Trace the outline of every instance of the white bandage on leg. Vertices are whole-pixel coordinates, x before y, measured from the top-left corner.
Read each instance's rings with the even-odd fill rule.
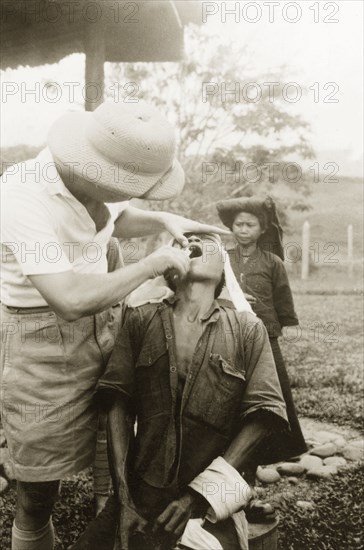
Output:
[[[54,531],[51,518],[46,525],[37,531],[26,531],[17,528],[14,521],[12,529],[12,543],[11,550],[53,550],[54,546]]]
[[[247,505],[251,497],[252,492],[250,487],[237,470],[225,461],[222,457],[218,457],[200,474],[189,484],[191,488],[202,495],[209,503],[211,507],[207,513],[206,518],[213,523],[226,519],[231,516],[243,507]]]
[[[183,533],[181,540],[179,541],[182,546],[194,550],[223,550],[223,548],[219,541],[210,533],[203,528],[204,519],[197,518],[195,519],[190,519],[187,523],[186,527]]]

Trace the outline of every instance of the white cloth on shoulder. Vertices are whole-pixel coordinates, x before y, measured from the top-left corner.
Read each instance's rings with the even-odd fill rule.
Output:
[[[154,279],[150,279],[135,289],[126,299],[126,305],[130,307],[138,307],[147,303],[158,303],[170,297],[175,293],[168,287],[166,280],[162,275]],[[231,266],[229,256],[221,245],[221,250],[224,260],[225,282],[225,286],[219,298],[231,301],[237,311],[249,311],[255,315],[249,303],[246,299],[242,290],[236,279]]]
[[[167,285],[165,278],[163,276],[159,276],[154,279],[150,279],[143,283],[133,291],[129,295],[126,299],[126,305],[130,307],[138,307],[148,303],[158,303],[174,295],[174,293]]]
[[[225,298],[225,290],[227,295],[226,299],[230,299],[234,306],[237,311],[249,311],[255,315],[240,286],[237,281],[231,266],[229,255],[225,251],[224,263],[225,279],[226,283],[225,288],[220,296],[221,298]]]

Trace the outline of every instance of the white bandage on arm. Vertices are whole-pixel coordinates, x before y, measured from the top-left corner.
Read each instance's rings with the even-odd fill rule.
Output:
[[[200,474],[189,484],[191,488],[203,496],[209,503],[211,507],[206,514],[206,519],[213,523],[226,519],[231,516],[247,504],[251,497],[252,491],[250,487],[237,470],[225,461],[223,457],[218,457]]]

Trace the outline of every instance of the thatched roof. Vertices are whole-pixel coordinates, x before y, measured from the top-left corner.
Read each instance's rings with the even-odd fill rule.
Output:
[[[149,61],[178,61],[183,55],[183,26],[189,22],[200,23],[201,17],[201,2],[192,0],[160,0],[116,1],[64,0],[1,0],[1,54],[0,68],[15,68],[21,65],[35,66],[55,62],[72,53],[86,53],[88,38],[96,33],[105,35],[105,61],[124,62]]]

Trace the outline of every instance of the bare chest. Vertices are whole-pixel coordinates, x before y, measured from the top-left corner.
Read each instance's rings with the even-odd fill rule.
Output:
[[[198,320],[192,322],[185,319],[176,318],[174,319],[175,341],[175,347],[179,369],[181,371],[187,371],[192,361],[195,350],[203,331],[201,322]]]

